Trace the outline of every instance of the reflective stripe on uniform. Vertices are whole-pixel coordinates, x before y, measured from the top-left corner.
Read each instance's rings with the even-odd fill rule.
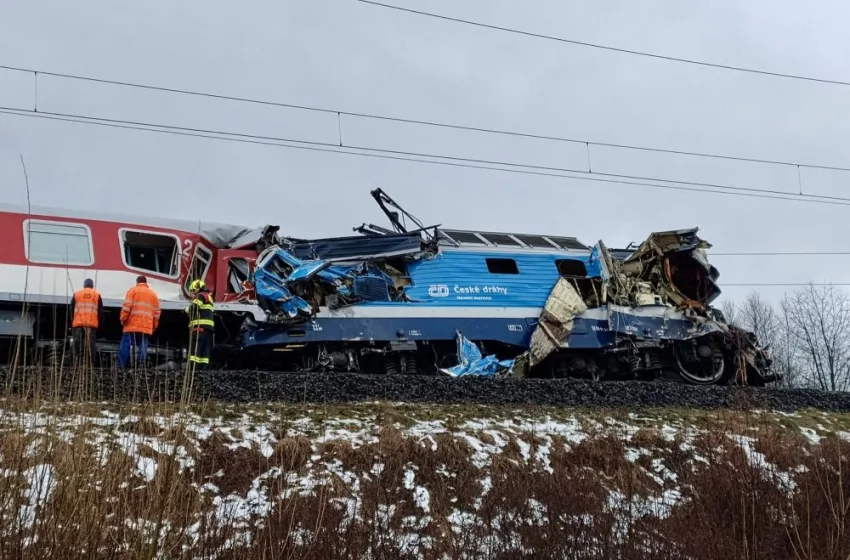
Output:
[[[206,298],[198,297],[193,298],[189,306],[187,306],[186,311],[190,316],[189,327],[203,327],[214,328],[214,306],[213,299],[211,294],[206,294]]]
[[[146,283],[139,283],[128,291],[122,306],[120,321],[124,325],[124,333],[137,332],[149,335],[157,328],[161,312],[158,298],[155,292],[149,288]]]
[[[210,362],[209,358],[203,358],[194,356],[190,356],[188,361],[200,364],[209,364]]]
[[[74,311],[72,321],[72,327],[98,328],[99,324],[99,306],[100,296],[98,292],[92,288],[84,288],[74,293],[73,299],[74,307]]]

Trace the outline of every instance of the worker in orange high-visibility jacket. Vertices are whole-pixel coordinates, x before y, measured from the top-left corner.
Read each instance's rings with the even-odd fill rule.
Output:
[[[117,360],[118,367],[126,367],[130,364],[131,348],[135,348],[136,364],[144,365],[147,351],[148,338],[158,328],[161,312],[160,303],[157,295],[148,285],[145,276],[138,276],[136,285],[127,291],[120,315],[120,321],[123,327],[123,334]]]
[[[75,292],[70,302],[70,312],[72,319],[72,336],[75,361],[76,365],[90,365],[94,363],[96,355],[95,339],[97,330],[102,321],[103,315],[103,301],[98,291],[94,289],[93,279],[88,278],[84,280],[83,288]]]

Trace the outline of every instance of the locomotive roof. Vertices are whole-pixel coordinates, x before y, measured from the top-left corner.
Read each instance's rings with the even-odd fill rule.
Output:
[[[84,210],[32,205],[30,209],[25,205],[2,203],[0,207],[0,212],[12,212],[46,217],[82,220],[92,220],[151,227],[197,233],[206,239],[217,247],[224,247],[237,238],[254,229],[238,225],[204,221],[157,217],[142,216],[109,212]]]
[[[450,241],[456,242],[460,245],[467,245],[485,247],[495,246],[499,247],[544,249],[589,251],[590,247],[584,244],[574,237],[570,237],[521,233],[493,232],[447,229],[439,228],[440,233]]]

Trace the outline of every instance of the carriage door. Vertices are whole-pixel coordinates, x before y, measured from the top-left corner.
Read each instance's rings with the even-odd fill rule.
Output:
[[[195,247],[192,261],[184,285],[184,291],[187,296],[189,295],[189,287],[192,282],[197,279],[203,280],[207,283],[207,275],[210,269],[213,257],[212,251],[199,243]]]

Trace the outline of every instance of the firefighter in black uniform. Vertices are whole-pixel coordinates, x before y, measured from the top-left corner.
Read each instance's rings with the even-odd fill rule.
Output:
[[[200,370],[206,369],[210,362],[214,339],[214,303],[212,295],[207,289],[204,282],[200,280],[193,280],[190,285],[189,290],[193,298],[188,307],[184,310],[189,316],[190,341],[189,346],[189,361],[193,368]]]

